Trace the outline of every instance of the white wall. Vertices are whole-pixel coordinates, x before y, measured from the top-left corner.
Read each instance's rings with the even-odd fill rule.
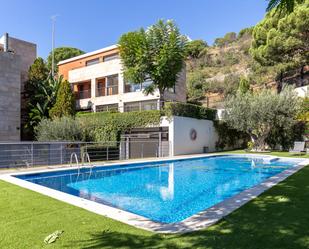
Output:
[[[171,156],[186,154],[190,154],[203,153],[203,147],[208,147],[208,151],[215,151],[215,145],[218,138],[215,128],[212,121],[208,120],[202,120],[191,118],[175,116],[169,119],[164,117],[161,122],[161,126],[169,126],[169,137],[171,148]],[[192,129],[196,129],[197,136],[195,140],[191,140],[190,133]]]
[[[305,86],[301,87],[295,88],[295,91],[299,97],[303,97],[303,98],[309,95],[309,88],[308,86]]]

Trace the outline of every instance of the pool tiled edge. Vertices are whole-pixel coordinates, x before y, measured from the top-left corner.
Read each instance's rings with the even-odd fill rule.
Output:
[[[214,206],[196,214],[188,218],[181,222],[168,224],[164,223],[156,222],[146,218],[126,211],[88,200],[59,191],[13,177],[12,175],[17,175],[23,173],[1,175],[0,179],[12,183],[21,187],[29,189],[42,194],[87,210],[139,228],[160,233],[181,233],[190,232],[208,227],[256,197],[270,188],[277,184],[304,167],[309,164],[309,160],[304,160],[295,167],[286,170],[276,175],[271,177],[265,181],[232,197],[221,202]],[[215,155],[200,156],[180,157],[165,160],[160,159],[160,161],[165,161],[189,158],[204,157],[214,156]],[[43,172],[60,170],[58,169],[46,170]],[[134,164],[134,162],[129,163],[128,162],[124,164]],[[234,154],[225,154],[228,155],[236,155]],[[241,155],[246,157],[246,154]]]

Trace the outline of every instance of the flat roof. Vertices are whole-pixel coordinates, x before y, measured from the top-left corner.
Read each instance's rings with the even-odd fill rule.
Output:
[[[58,65],[64,64],[67,63],[84,58],[97,54],[111,50],[116,49],[118,47],[117,43],[116,45],[112,45],[101,49],[90,52],[74,57],[73,57],[69,59],[63,60],[59,62],[58,61]]]
[[[9,40],[15,40],[20,42],[25,43],[32,45],[37,46],[36,43],[27,41],[17,38],[10,36],[9,35]],[[2,45],[3,47],[4,41],[4,36],[3,34],[0,38],[0,45]]]

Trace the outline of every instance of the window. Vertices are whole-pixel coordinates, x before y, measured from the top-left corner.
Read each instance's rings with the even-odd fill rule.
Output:
[[[113,76],[108,76],[106,77],[107,83],[107,94],[105,95],[113,95],[118,94],[118,75],[111,75]]]
[[[97,97],[103,96],[114,95],[118,94],[118,76],[117,74],[115,75],[108,76],[100,79],[97,79],[96,94]]]
[[[124,103],[124,111],[127,112],[135,111],[152,110],[157,110],[158,108],[158,104],[157,100],[151,100],[149,101],[144,101],[134,102],[130,102]]]
[[[157,110],[157,101],[144,101],[142,102],[141,103],[141,110]]]
[[[96,95],[97,97],[104,96],[105,96],[106,84],[106,78],[101,78],[103,79],[98,79],[97,82],[97,88]]]
[[[97,105],[96,108],[96,112],[104,112],[113,111],[115,111],[113,112],[118,111],[118,104],[111,104],[107,105]]]
[[[127,82],[125,84],[125,92],[139,92],[143,91],[146,87],[152,84],[152,81],[150,80],[146,80],[146,81],[140,84],[136,84]]]
[[[107,55],[103,57],[103,62],[110,61],[110,60],[119,59],[119,53],[115,53],[113,54]]]
[[[99,58],[97,58],[90,60],[86,61],[86,66],[89,66],[97,64],[100,62]]]

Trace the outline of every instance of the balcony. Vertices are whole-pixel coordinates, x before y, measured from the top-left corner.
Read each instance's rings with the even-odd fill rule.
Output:
[[[77,100],[91,98],[91,89],[87,89],[89,90],[78,91],[74,92],[75,96],[76,101]]]
[[[114,74],[116,75],[112,75],[98,79],[96,81],[96,97],[107,96],[113,95],[117,95],[119,93],[118,90],[119,83],[118,78],[118,74]]]
[[[75,83],[72,85],[74,94],[75,94],[75,99],[77,100],[91,98],[91,82],[89,81],[85,81],[83,82]]]
[[[88,66],[81,67],[74,70],[69,71],[68,75],[68,79],[70,83],[72,83],[84,81],[95,78],[101,78],[102,76],[119,74],[120,71],[121,73],[122,68],[120,59],[113,59],[115,60],[105,61],[107,62],[102,62]]]
[[[99,87],[97,88],[97,92],[96,97],[107,96],[113,95],[117,95],[118,93],[118,85],[114,86],[104,87]]]

